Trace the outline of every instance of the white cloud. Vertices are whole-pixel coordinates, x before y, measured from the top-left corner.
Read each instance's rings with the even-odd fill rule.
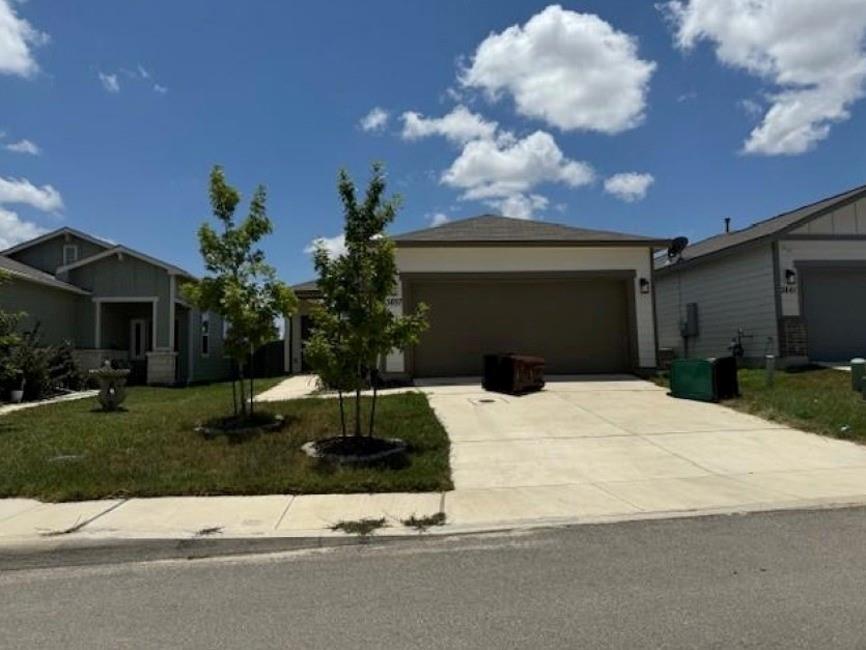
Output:
[[[117,74],[107,74],[99,71],[98,76],[105,90],[110,93],[118,93],[120,90],[120,86]]]
[[[48,231],[34,223],[22,220],[16,213],[0,207],[0,250],[4,250],[24,241],[37,237]]]
[[[405,140],[415,140],[434,135],[442,136],[455,143],[462,144],[477,139],[492,139],[497,129],[497,123],[485,120],[481,115],[472,112],[463,105],[458,105],[448,114],[439,118],[426,118],[419,113],[409,111],[402,114],[403,126],[401,137]]]
[[[49,212],[57,211],[63,208],[63,202],[60,193],[50,185],[36,186],[26,179],[4,178],[0,176],[0,205],[13,204],[19,204],[28,205],[39,210]]]
[[[645,173],[628,172],[616,174],[606,179],[604,184],[604,188],[606,192],[626,202],[633,202],[641,200],[645,197],[649,188],[654,182],[654,178],[651,174]]]
[[[329,257],[333,259],[345,254],[346,253],[345,234],[340,234],[331,238],[321,237],[315,239],[304,249],[304,253],[311,254],[315,253],[318,248],[323,247],[327,252]]]
[[[390,116],[389,112],[380,107],[374,107],[359,122],[361,129],[367,132],[380,132],[386,127]]]
[[[757,119],[762,117],[765,109],[763,105],[754,99],[749,98],[745,98],[738,101],[738,106],[751,118]]]
[[[525,195],[523,194],[516,194],[500,199],[492,199],[484,202],[488,205],[496,209],[500,215],[521,219],[532,219],[538,211],[547,209],[549,201],[546,197],[536,194]]]
[[[508,132],[493,140],[474,140],[465,145],[460,155],[441,176],[441,182],[446,185],[463,190],[462,200],[481,200],[504,212],[508,209],[528,219],[536,210],[546,208],[546,198],[530,192],[540,184],[553,183],[562,184],[574,188],[591,184],[595,178],[595,172],[588,163],[569,159],[562,152],[551,135],[543,131],[537,131],[520,140]]]
[[[153,92],[164,95],[168,92],[168,88],[164,85],[158,82],[153,73],[141,64],[137,64],[134,68],[120,68],[120,72],[130,83],[137,84],[142,84],[146,87],[150,87]],[[113,93],[118,93],[121,89],[119,74],[105,74],[100,72],[99,77],[106,91]]]
[[[565,157],[550,134],[542,131],[537,131],[522,139],[500,140],[476,140],[466,144],[461,154],[443,174],[441,179],[444,184],[464,190],[464,199],[501,198],[525,192],[542,183],[563,183],[571,187],[577,187],[589,184],[594,180],[594,172],[587,163],[572,160]]]
[[[860,0],[678,0],[665,3],[660,7],[676,28],[675,42],[682,50],[689,50],[702,40],[714,42],[716,58],[724,64],[741,69],[774,85],[774,90],[768,97],[771,104],[759,125],[753,129],[743,147],[744,152],[764,155],[797,154],[810,150],[829,135],[832,124],[849,119],[849,107],[863,96],[866,79],[866,2]]]
[[[439,212],[433,214],[429,216],[430,223],[432,227],[440,226],[450,221],[450,217],[443,213]]]
[[[459,74],[462,86],[483,89],[493,100],[505,92],[513,97],[518,112],[526,117],[538,118],[563,130],[587,130],[613,134],[635,127],[643,121],[649,82],[657,64],[638,58],[636,38],[617,30],[596,15],[564,10],[560,5],[551,5],[531,18],[524,26],[514,25],[500,33],[488,36],[478,47],[469,65]]]
[[[16,142],[5,145],[5,149],[16,153],[20,153],[32,155],[39,155],[41,152],[40,148],[33,142],[27,139],[22,139]]]
[[[31,77],[40,69],[33,56],[32,48],[42,45],[49,40],[48,35],[33,28],[28,21],[18,17],[10,0],[0,0],[0,74],[7,74],[25,77]]]

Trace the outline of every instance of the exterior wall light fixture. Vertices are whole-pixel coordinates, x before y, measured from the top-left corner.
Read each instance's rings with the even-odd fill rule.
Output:
[[[648,279],[644,278],[640,278],[639,283],[640,294],[650,294],[650,283]]]
[[[788,286],[797,284],[797,276],[796,271],[789,269],[785,270],[785,281]]]

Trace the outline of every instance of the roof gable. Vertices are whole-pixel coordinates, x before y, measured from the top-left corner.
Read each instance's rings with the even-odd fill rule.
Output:
[[[3,256],[9,256],[13,254],[62,236],[72,236],[88,242],[103,249],[107,249],[111,247],[110,243],[69,227],[63,227],[18,244],[5,250],[0,252]]]
[[[424,246],[497,245],[527,245],[572,246],[636,245],[656,247],[667,246],[668,240],[616,232],[584,229],[561,224],[532,220],[518,219],[494,215],[482,215],[450,222],[437,226],[397,235],[392,238],[398,247]]]
[[[185,270],[124,246],[114,246],[98,254],[79,260],[76,262],[58,268],[58,273],[62,273],[91,264],[110,257],[127,255],[140,260],[164,270],[171,275],[177,275],[186,277],[192,279],[196,279],[192,275]]]

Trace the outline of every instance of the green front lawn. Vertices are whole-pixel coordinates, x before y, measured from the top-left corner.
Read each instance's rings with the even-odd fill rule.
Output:
[[[837,370],[817,368],[793,372],[776,372],[774,386],[770,388],[766,387],[764,370],[741,370],[739,375],[741,398],[725,403],[739,410],[800,429],[828,436],[866,442],[866,402],[860,393],[852,390],[850,374]]]
[[[339,467],[317,464],[300,451],[302,443],[339,433],[339,413],[336,399],[301,399],[258,406],[285,415],[286,425],[282,432],[261,434],[244,440],[206,439],[192,429],[201,421],[230,412],[231,392],[228,383],[178,389],[140,387],[130,388],[124,412],[106,413],[94,411],[96,400],[90,399],[44,406],[0,416],[0,497],[29,497],[58,501],[140,496],[419,491],[451,489],[448,436],[433,414],[424,395],[412,393],[380,397],[377,406],[377,435],[404,438],[411,446],[408,463],[401,467]],[[263,380],[257,388],[262,390],[275,382]]]
[[[741,398],[723,402],[726,406],[795,428],[824,435],[866,443],[866,403],[861,394],[852,390],[850,374],[844,372],[820,367],[788,372],[776,371],[774,386],[767,388],[765,378],[765,371],[761,369],[741,369],[738,374]]]

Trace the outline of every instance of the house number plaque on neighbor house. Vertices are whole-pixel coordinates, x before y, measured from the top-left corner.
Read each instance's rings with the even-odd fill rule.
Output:
[[[780,292],[783,294],[793,294],[797,293],[797,285],[791,285],[785,284],[780,287]]]
[[[402,306],[402,298],[394,296],[391,296],[386,299],[387,306],[392,307]]]

